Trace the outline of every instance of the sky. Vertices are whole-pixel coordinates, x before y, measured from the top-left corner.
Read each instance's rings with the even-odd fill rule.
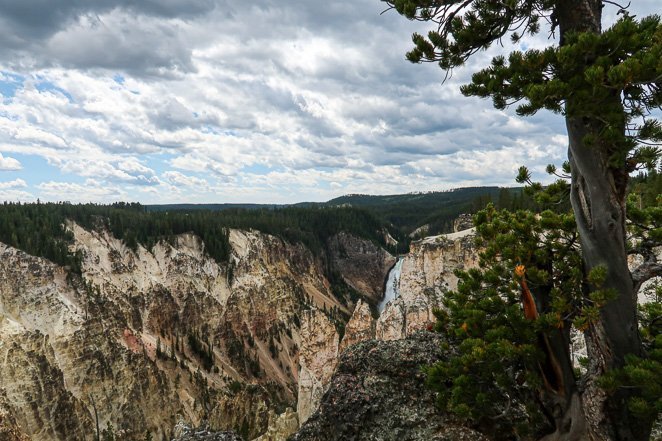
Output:
[[[430,25],[405,20],[378,0],[337,0],[329,2],[310,0],[0,0],[0,201],[56,201],[89,202],[137,201],[143,203],[286,203],[327,200],[348,193],[388,194],[443,190],[476,185],[513,186],[517,168],[526,164],[537,178],[545,180],[544,165],[564,162],[568,145],[563,118],[544,111],[530,118],[518,118],[512,110],[496,111],[489,100],[463,97],[458,90],[476,69],[486,66],[493,55],[511,49],[498,47],[476,55],[444,83],[444,73],[434,64],[414,65],[404,59],[414,31],[425,33]],[[641,16],[661,12],[658,0],[632,0],[631,13]],[[546,46],[546,33],[524,41],[518,49]],[[616,7],[606,6],[607,21],[616,16]]]

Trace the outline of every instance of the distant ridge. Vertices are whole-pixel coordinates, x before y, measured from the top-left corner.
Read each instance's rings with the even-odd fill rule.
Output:
[[[267,209],[282,208],[288,205],[268,204],[232,203],[210,204],[201,204],[184,203],[180,204],[171,204],[143,205],[147,211],[179,211],[202,210],[219,211],[233,209]]]
[[[521,194],[521,188],[506,189],[494,186],[461,188],[445,191],[419,192],[405,194],[383,195],[379,196],[358,194],[350,194],[330,200],[324,205],[361,207],[370,211],[380,218],[397,227],[403,234],[409,234],[425,224],[426,234],[435,234],[451,232],[453,221],[461,213],[472,213],[485,206],[487,202],[496,201],[504,191],[515,195]]]
[[[428,232],[432,234],[443,233],[451,231],[453,221],[459,214],[474,212],[490,201],[496,201],[505,190],[512,198],[521,195],[521,188],[502,188],[494,186],[460,188],[443,191],[415,192],[404,194],[383,195],[349,194],[320,203],[312,202],[304,202],[293,204],[240,204],[236,203],[216,204],[181,204],[145,205],[147,211],[178,211],[207,210],[213,211],[236,210],[282,209],[290,207],[303,208],[349,206],[366,209],[378,217],[396,227],[406,235],[423,225],[429,225]]]

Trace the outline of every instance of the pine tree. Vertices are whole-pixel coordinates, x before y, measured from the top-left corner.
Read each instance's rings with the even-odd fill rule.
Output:
[[[575,393],[560,403],[565,415],[557,421],[557,437],[573,437],[562,424],[576,417],[576,400],[591,404],[589,431],[591,436],[602,439],[646,440],[652,423],[638,420],[626,405],[636,391],[623,387],[606,397],[597,385],[599,373],[621,369],[629,357],[646,357],[638,331],[635,287],[644,280],[662,272],[657,262],[649,262],[648,270],[631,275],[627,266],[626,219],[626,196],[629,174],[641,167],[654,168],[660,157],[659,144],[662,140],[662,125],[649,112],[662,106],[662,26],[658,16],[636,19],[623,9],[618,12],[622,16],[610,29],[602,30],[602,8],[616,3],[597,0],[514,0],[510,1],[458,0],[437,1],[423,0],[391,0],[389,4],[406,18],[432,22],[436,27],[425,36],[413,34],[414,49],[406,55],[411,62],[436,62],[447,71],[462,65],[475,53],[509,36],[514,43],[540,31],[540,20],[547,20],[553,29],[549,36],[559,36],[558,45],[495,57],[489,67],[474,74],[471,83],[462,87],[462,93],[469,96],[491,97],[496,108],[503,109],[511,103],[519,103],[516,112],[524,117],[545,109],[564,115],[569,137],[568,169],[571,175],[570,196],[582,250],[584,274],[588,276],[595,270],[598,284],[585,280],[589,289],[583,294],[585,302],[611,292],[611,296],[588,322],[585,331],[589,354],[589,372],[593,372],[581,397]],[[522,170],[521,180],[528,180],[528,171]]]

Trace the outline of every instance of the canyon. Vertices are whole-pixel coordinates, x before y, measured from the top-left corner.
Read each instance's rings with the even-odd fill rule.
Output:
[[[72,274],[65,268],[5,245],[0,245],[0,433],[11,433],[10,440],[92,440],[100,432],[112,430],[120,439],[143,440],[148,434],[156,440],[172,438],[178,423],[195,427],[204,423],[216,430],[233,430],[244,439],[274,440],[288,437],[317,412],[342,353],[362,340],[400,340],[432,325],[434,308],[441,306],[443,291],[455,287],[454,270],[477,264],[471,231],[429,238],[413,243],[409,254],[402,256],[399,295],[378,315],[377,308],[389,270],[395,265],[396,258],[372,242],[343,233],[330,238],[327,262],[313,255],[306,247],[255,231],[230,230],[231,260],[221,265],[206,255],[202,241],[192,234],[180,235],[168,242],[162,241],[149,250],[141,246],[132,249],[106,231],[90,231],[72,222],[68,227],[75,237],[72,247],[83,255],[81,277]],[[330,282],[328,273],[339,276],[340,281]]]

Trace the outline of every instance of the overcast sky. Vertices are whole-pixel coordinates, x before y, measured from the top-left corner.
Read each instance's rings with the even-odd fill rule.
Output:
[[[433,65],[413,65],[405,60],[412,31],[425,32],[426,25],[409,22],[392,11],[381,15],[385,5],[378,0],[258,0],[0,0],[0,200],[137,201],[145,203],[203,202],[239,202],[282,203],[326,200],[347,193],[391,194],[482,185],[512,186],[517,167],[525,163],[542,178],[545,164],[562,162],[567,152],[563,118],[545,112],[526,119],[492,109],[490,101],[462,97],[457,89],[477,67],[485,66],[493,53],[481,53],[443,85],[443,72]],[[632,13],[643,15],[660,11],[659,0],[632,0]],[[543,34],[522,48],[545,44]],[[615,15],[615,9],[608,6],[607,16]]]

